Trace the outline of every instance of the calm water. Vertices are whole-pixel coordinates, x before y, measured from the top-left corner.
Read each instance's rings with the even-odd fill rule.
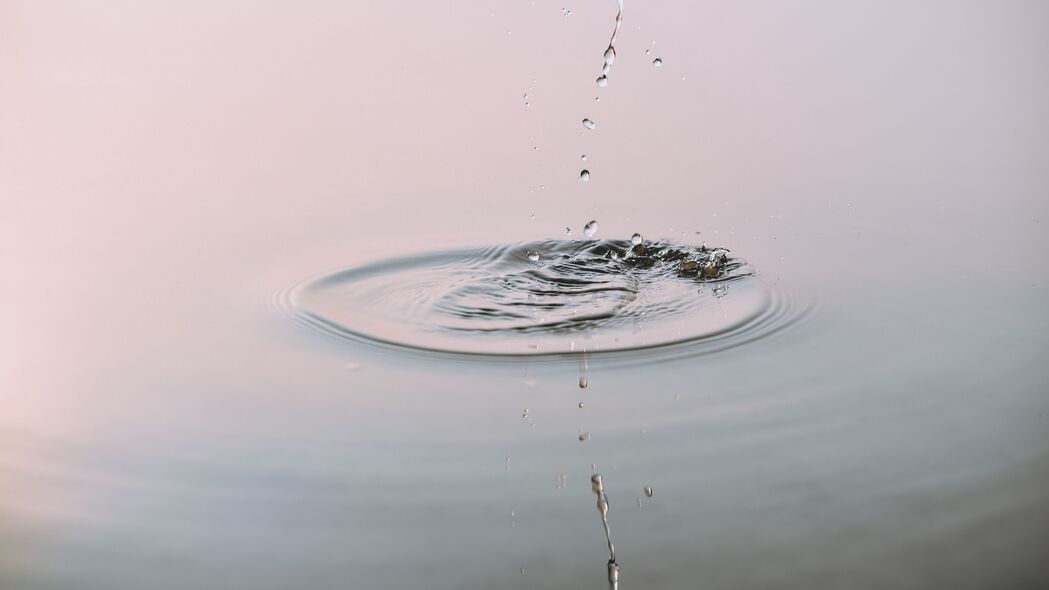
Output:
[[[1049,240],[1045,231],[1049,177],[1049,10],[1039,2],[915,2],[626,3],[606,87],[594,85],[617,10],[616,2],[317,5],[308,10],[228,2],[205,6],[0,4],[0,588],[8,589],[367,588],[608,588],[611,539],[621,588],[1041,588],[1049,584],[1043,561],[1049,542]],[[646,243],[725,247],[746,271],[721,294],[674,266],[631,282],[573,251],[592,239],[627,250],[636,231]],[[547,280],[569,290],[598,288],[614,313],[579,319],[592,306],[572,293],[548,309],[568,330],[537,329],[538,315],[516,315],[517,295]],[[592,338],[615,332],[629,341],[617,352],[595,350]],[[501,293],[487,321],[460,312]],[[606,324],[624,310],[653,312],[645,320]],[[525,355],[477,357],[490,348],[524,347]],[[629,351],[654,334],[669,347]],[[610,540],[594,505],[606,500]],[[447,268],[465,272],[464,283],[449,284]],[[373,298],[347,286],[366,278]]]

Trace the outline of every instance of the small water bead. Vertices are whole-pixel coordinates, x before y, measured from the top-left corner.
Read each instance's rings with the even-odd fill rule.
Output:
[[[527,257],[530,261],[534,262],[538,262],[541,256],[537,253],[539,252],[532,251],[527,252]]]
[[[596,81],[597,86],[602,88],[606,87],[608,83],[606,75],[603,74],[597,78]]]
[[[582,409],[583,407],[584,409],[584,404],[581,400],[578,404],[578,408]]]
[[[585,433],[581,433],[578,437],[579,441],[584,442],[590,439],[591,436],[589,432],[583,432]]]
[[[631,237],[631,243],[635,245],[641,244],[642,240],[643,242],[643,237],[638,233],[634,233]]]
[[[661,58],[658,57],[653,60],[653,65],[657,67],[661,67],[663,62]]]
[[[524,106],[529,106],[529,96],[526,92],[523,96]]]
[[[598,229],[598,222],[595,220],[590,220],[584,227],[583,232],[586,237],[593,237],[597,233]]]
[[[580,389],[586,389],[588,386],[588,378],[585,376],[580,376],[578,384]],[[582,403],[580,403],[580,407],[582,407]]]
[[[650,486],[645,486],[643,489],[645,496],[651,498],[653,495],[653,488]]]
[[[581,155],[581,160],[584,161],[588,160],[587,159],[586,153]]]
[[[593,121],[588,118],[584,118],[582,121],[582,125],[587,129],[593,130],[596,126],[596,125]]]
[[[585,169],[580,172],[579,179],[582,182],[588,182],[590,178],[590,174],[588,170]]]
[[[567,17],[571,15],[572,13],[572,11],[571,10],[567,8],[562,8],[563,16]]]

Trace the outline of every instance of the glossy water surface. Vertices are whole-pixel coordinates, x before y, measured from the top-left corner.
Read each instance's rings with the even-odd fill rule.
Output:
[[[308,7],[223,1],[207,3],[0,3],[0,588],[18,590],[608,588],[610,551],[590,478],[600,473],[620,589],[1041,588],[1049,585],[1044,561],[1049,539],[1049,279],[1046,194],[1049,190],[1049,10],[1044,3],[972,1],[627,2],[607,88],[594,83],[617,3],[315,3]],[[648,244],[724,246],[746,271],[717,299],[712,281],[583,257],[592,241],[624,248],[635,231]],[[590,353],[587,321],[629,340],[651,330],[680,345]],[[554,306],[539,317],[510,311],[528,292],[548,292]],[[505,351],[523,344],[525,355],[472,355],[480,344]],[[560,353],[529,354],[532,337]],[[591,180],[578,182],[583,152]]]

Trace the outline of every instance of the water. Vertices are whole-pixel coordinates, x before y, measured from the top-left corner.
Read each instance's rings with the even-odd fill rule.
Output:
[[[579,180],[582,182],[588,182],[590,179],[590,172],[585,169],[580,172],[579,176]]]
[[[585,117],[582,121],[582,125],[587,129],[593,130],[596,126],[595,123],[591,120]]]
[[[755,273],[742,259],[732,257],[726,249],[661,242],[636,243],[624,240],[553,240],[389,259],[341,270],[294,285],[283,298],[290,314],[315,330],[337,337],[436,352],[481,355],[556,355],[587,351],[606,353],[674,348],[677,354],[706,354],[781,330],[804,316],[804,302],[794,302]],[[592,238],[598,229],[595,220],[585,226],[584,235]]]
[[[913,3],[633,3],[603,100],[590,100],[614,4],[578,5],[568,20],[553,6],[507,3],[451,14],[443,4],[375,4],[367,10],[331,3],[306,10],[275,4],[249,11],[191,3],[63,6],[23,3],[3,21],[0,97],[0,491],[0,588],[57,590],[190,589],[606,588],[609,551],[589,478],[602,474],[622,588],[1043,588],[1049,531],[1049,367],[1047,195],[1049,20],[1041,3],[936,2]],[[406,269],[393,286],[417,279],[420,296],[479,286],[473,273],[454,286],[440,265],[462,254],[524,285],[555,268],[567,241],[630,243],[635,231],[648,243],[727,248],[752,271],[715,297],[716,283],[630,268],[657,291],[678,289],[689,310],[666,309],[652,321],[672,332],[694,318],[716,324],[750,293],[774,296],[749,334],[729,329],[725,339],[602,353],[577,334],[539,331],[539,351],[517,332],[484,335],[435,330],[463,346],[524,344],[523,354],[482,356],[405,347],[418,317],[448,319],[450,309],[396,290],[410,313],[375,320],[397,343],[380,344],[301,320],[297,289],[344,271],[371,267],[380,282],[421,261],[436,285]],[[640,341],[649,316],[607,329]],[[585,259],[587,274],[618,285],[621,274]],[[666,64],[657,71],[642,51],[654,38]],[[586,187],[576,180],[583,151],[595,176]],[[557,314],[589,307],[561,292]],[[601,123],[602,132],[579,133],[584,114]],[[586,238],[581,222],[597,218],[601,231]],[[586,346],[588,388],[577,387]],[[562,353],[544,354],[543,346],[568,339]]]

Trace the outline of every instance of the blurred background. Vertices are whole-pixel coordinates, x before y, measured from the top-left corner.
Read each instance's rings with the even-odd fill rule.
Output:
[[[588,477],[603,473],[624,588],[1037,588],[1049,583],[1042,560],[1049,542],[1049,350],[1047,200],[1049,188],[1049,4],[1034,0],[626,2],[607,88],[595,85],[618,9],[614,0],[446,2],[0,2],[0,586],[6,588],[604,588],[607,552]],[[577,388],[578,364],[451,362],[324,338],[291,321],[282,296],[291,285],[324,272],[400,254],[576,235],[589,218],[601,221],[600,237],[688,238],[728,247],[812,314],[792,330],[742,348],[708,356],[623,366],[591,358],[588,390]]]

